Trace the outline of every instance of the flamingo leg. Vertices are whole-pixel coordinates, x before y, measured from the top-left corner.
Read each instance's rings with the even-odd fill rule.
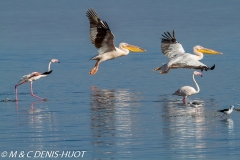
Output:
[[[89,73],[91,75],[93,75],[97,73],[100,62],[101,61],[97,61],[94,67]]]
[[[44,100],[44,99],[33,94],[32,83],[33,82],[30,82],[31,94],[32,96],[38,98],[42,100]]]
[[[18,96],[17,87],[20,85],[24,84],[26,82],[21,83],[16,85],[15,84],[15,89],[16,97],[16,101],[18,101]]]
[[[183,101],[184,104],[186,104],[186,97],[184,97],[182,101]]]

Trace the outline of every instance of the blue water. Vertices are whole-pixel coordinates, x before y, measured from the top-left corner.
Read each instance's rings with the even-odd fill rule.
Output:
[[[53,0],[32,1],[28,0],[14,1],[0,1],[0,72],[1,76],[0,99],[0,158],[5,159],[1,153],[7,153],[7,157],[17,159],[22,150],[28,156],[40,158],[38,152],[50,151],[59,153],[58,157],[50,156],[50,159],[69,159],[65,153],[74,152],[76,157],[83,159],[224,159],[228,158],[239,159],[240,139],[239,112],[235,111],[226,119],[221,119],[216,111],[233,105],[240,109],[239,63],[240,59],[239,53],[240,19],[239,9],[240,1],[206,1],[158,1],[126,1],[75,1]],[[195,77],[201,89],[199,94],[189,97],[187,101],[199,101],[205,104],[196,112],[194,108],[183,105],[180,97],[170,95],[181,86],[187,85],[194,86],[191,77],[193,70],[183,69],[171,70],[166,76],[151,71],[169,60],[161,52],[160,48],[161,34],[165,31],[172,31],[174,28],[176,37],[187,52],[192,52],[192,46],[199,45],[221,51],[224,55],[206,55],[202,62],[209,66],[216,64],[215,70],[202,73],[203,77]],[[87,9],[91,7],[95,8],[101,18],[107,22],[115,36],[115,45],[125,42],[139,46],[148,51],[144,53],[131,53],[127,56],[101,63],[98,73],[92,77],[88,74],[96,62],[88,60],[96,54],[96,50],[90,42],[89,35],[89,23],[85,13]],[[52,74],[33,83],[34,94],[49,100],[45,102],[38,101],[30,95],[30,84],[25,84],[18,87],[19,95],[19,101],[17,105],[14,101],[15,97],[14,87],[23,75],[36,71],[43,72],[47,70],[47,66],[52,57],[60,60],[61,64],[52,64]],[[16,157],[9,157],[11,152],[17,152]]]

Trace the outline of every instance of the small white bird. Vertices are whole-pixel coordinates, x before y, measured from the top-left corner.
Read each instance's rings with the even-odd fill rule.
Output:
[[[198,75],[202,77],[202,73],[197,71],[194,71],[192,77],[193,80],[196,86],[197,90],[196,91],[193,87],[189,86],[184,86],[180,88],[172,94],[174,95],[183,96],[183,100],[181,100],[185,103],[183,104],[186,104],[186,100],[187,96],[188,96],[199,93],[200,89],[198,85],[195,80],[194,75]]]
[[[192,102],[188,102],[188,103],[190,106],[191,107],[195,108],[195,111],[197,111],[197,108],[201,106],[203,106],[203,104],[196,101]]]
[[[221,115],[221,119],[223,115],[227,116],[228,118],[229,114],[231,114],[234,108],[234,106],[232,104],[229,109],[218,110],[218,112],[222,112],[224,114]]]
[[[43,77],[45,77],[53,71],[51,70],[50,69],[51,63],[58,62],[56,63],[60,63],[59,60],[55,59],[52,59],[49,63],[48,67],[48,71],[47,71],[43,73],[37,72],[33,72],[27,75],[24,75],[18,83],[19,84],[15,85],[16,99],[17,102],[18,100],[17,88],[20,84],[21,85],[27,82],[30,82],[31,94],[33,96],[42,100],[44,100],[44,99],[33,94],[33,92],[32,85],[33,81],[37,80]]]

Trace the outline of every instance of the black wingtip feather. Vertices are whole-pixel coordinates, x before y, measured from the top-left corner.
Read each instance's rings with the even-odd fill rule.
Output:
[[[47,71],[43,73],[42,74],[42,75],[46,75],[50,74],[53,70],[49,70],[51,71]]]
[[[175,37],[175,33],[173,29],[172,36],[170,32],[164,32],[164,34],[162,34],[163,39],[162,37],[162,43],[178,43]]]
[[[94,17],[100,18],[99,17],[97,13],[93,8],[89,8],[86,12],[86,16],[89,18]]]

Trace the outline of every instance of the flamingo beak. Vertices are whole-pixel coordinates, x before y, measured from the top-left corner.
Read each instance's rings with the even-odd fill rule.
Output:
[[[202,77],[203,76],[201,72],[196,71],[196,72],[193,73],[196,75],[198,75]]]
[[[223,54],[223,53],[210,49],[206,48],[202,47],[204,48],[198,49],[199,52],[207,54]]]
[[[127,44],[129,45],[122,46],[125,48],[129,50],[129,51],[136,52],[146,52],[146,50],[137,46],[131,45]]]

